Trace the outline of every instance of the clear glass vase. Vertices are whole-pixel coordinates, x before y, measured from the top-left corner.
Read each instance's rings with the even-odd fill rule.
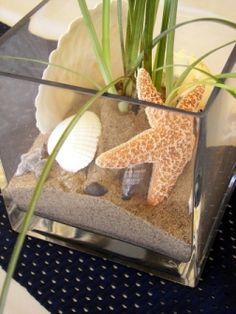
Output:
[[[89,109],[99,118],[102,128],[95,156],[87,166],[74,174],[64,170],[56,162],[47,180],[28,233],[33,236],[114,260],[186,285],[196,286],[218,225],[222,217],[225,205],[235,185],[236,139],[235,117],[236,113],[236,101],[227,91],[214,88],[204,111],[195,113],[186,112],[182,110],[143,102],[135,99],[107,94],[102,96]],[[35,115],[35,100],[40,90],[44,93],[42,97],[43,101],[52,101],[55,113],[62,104],[71,104],[64,117],[75,113],[85,101],[95,94],[94,90],[70,84],[65,80],[56,81],[41,79],[47,65],[43,62],[17,60],[8,56],[41,60],[47,62],[49,54],[56,46],[56,41],[46,40],[31,34],[28,30],[30,19],[36,12],[32,12],[0,39],[0,55],[5,57],[0,57],[0,157],[2,164],[0,172],[2,176],[3,194],[12,228],[19,231],[23,216],[43,165],[48,155],[46,148],[49,134],[41,134],[36,126]],[[160,162],[151,163],[147,160],[136,166],[131,164],[123,169],[104,169],[95,164],[95,160],[100,154],[129,140],[139,134],[151,131],[145,113],[147,105],[155,109],[158,114],[168,119],[184,121],[192,127],[192,136],[194,143],[192,155],[178,179],[173,180],[174,187],[164,199],[156,205],[150,204],[147,199],[150,194],[150,178],[164,167]],[[221,71],[236,71],[236,50],[231,47],[220,54],[214,55],[210,60],[210,64],[216,64]],[[129,104],[129,113],[123,114],[119,112],[118,105],[121,101]],[[169,151],[161,141],[159,151]],[[42,111],[41,123],[44,123],[48,116]],[[183,43],[177,41],[177,46],[182,47]],[[227,80],[233,86],[233,81]]]

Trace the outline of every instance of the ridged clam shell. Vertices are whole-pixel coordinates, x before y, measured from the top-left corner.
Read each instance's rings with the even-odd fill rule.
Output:
[[[96,89],[100,86],[105,85],[94,51],[86,26],[82,18],[78,18],[72,22],[67,32],[59,39],[57,48],[50,54],[49,61],[52,64],[59,65],[79,73],[80,75],[70,72],[58,67],[52,66],[48,66],[43,73],[43,79],[53,81],[64,83],[71,85]],[[58,88],[54,88],[44,85],[40,85],[37,97],[35,101],[36,111],[36,124],[41,133],[49,133],[69,114],[73,115],[84,101],[84,96],[78,93],[68,90]],[[110,45],[112,60],[111,58],[112,77],[116,78],[123,75],[123,70],[117,16],[117,4],[115,0],[111,4],[110,27],[110,38],[118,40],[112,40]],[[101,40],[102,34],[102,25],[101,21],[102,11],[102,6],[101,4],[94,9],[89,11],[99,40]],[[123,25],[125,30],[126,24],[126,20],[127,2],[123,3]],[[96,86],[90,80],[96,80]],[[91,78],[88,80],[85,78]]]
[[[97,115],[90,111],[86,111],[81,117],[71,132],[62,146],[56,158],[57,161],[61,167],[63,169],[70,172],[76,172],[86,167],[93,159],[95,155],[97,148],[98,140],[101,133],[101,124],[99,119]],[[72,116],[59,123],[58,125],[53,131],[50,136],[48,142],[48,152],[50,155],[60,137],[74,116]]]

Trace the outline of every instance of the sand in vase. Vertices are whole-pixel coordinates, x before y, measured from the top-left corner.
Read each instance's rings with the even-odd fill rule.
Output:
[[[187,165],[167,200],[156,206],[150,206],[146,201],[146,197],[148,185],[146,181],[130,199],[126,200],[122,197],[122,180],[125,170],[112,170],[99,168],[94,161],[87,167],[74,174],[62,170],[56,162],[48,179],[37,207],[37,213],[42,216],[107,235],[136,244],[167,255],[173,258],[184,261],[189,260],[191,253],[191,239],[192,217],[189,213],[189,201],[193,179],[193,166],[191,162]],[[102,126],[102,134],[99,140],[97,155],[114,147],[128,140],[134,136],[149,128],[148,122],[143,108],[139,109],[138,113],[131,111],[125,115],[120,113],[117,108],[117,104],[109,101],[104,101],[92,106],[91,110],[95,112],[100,118]],[[21,208],[25,209],[36,182],[36,175],[32,172],[19,176],[14,176],[10,182],[5,192],[9,198]],[[92,196],[85,193],[86,187],[95,181],[107,189],[107,193],[101,196]],[[39,135],[32,146],[31,151],[44,146],[47,141],[48,137],[44,135]]]

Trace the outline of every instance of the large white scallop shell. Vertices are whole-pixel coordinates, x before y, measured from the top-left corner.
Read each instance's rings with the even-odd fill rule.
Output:
[[[81,117],[65,141],[57,155],[56,159],[60,166],[65,170],[71,172],[76,172],[86,167],[93,159],[95,155],[97,148],[98,140],[101,133],[101,125],[100,120],[96,114],[90,111],[86,111]],[[72,116],[60,122],[57,126],[52,132],[49,138],[47,148],[48,148],[48,152],[50,155],[60,137],[74,116]]]
[[[92,82],[86,79],[85,76],[96,81],[97,85],[101,86],[105,86],[101,73],[87,29],[85,24],[83,18],[78,18],[72,22],[67,33],[60,38],[58,42],[58,47],[51,54],[49,58],[49,63],[63,66],[81,74],[81,76],[58,67],[52,66],[48,66],[43,73],[43,79],[64,83],[71,85],[96,89],[98,88]],[[49,133],[67,116],[71,115],[78,111],[78,107],[84,102],[84,96],[69,90],[51,87],[44,85],[40,85],[38,94],[35,101],[36,111],[36,124],[42,134]],[[113,79],[123,75],[123,70],[121,52],[119,37],[119,30],[117,18],[117,2],[113,0],[111,4],[110,27],[110,38],[116,40],[111,40],[110,44],[112,60],[112,77]],[[102,33],[102,25],[101,21],[102,15],[102,5],[100,4],[94,9],[89,11],[98,37],[101,41]],[[123,26],[126,27],[127,4],[124,0],[123,7]]]

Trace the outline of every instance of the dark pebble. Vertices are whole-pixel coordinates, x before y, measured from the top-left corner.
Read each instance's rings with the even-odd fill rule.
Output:
[[[108,192],[107,188],[100,184],[96,182],[92,182],[92,183],[85,187],[84,192],[89,195],[96,196],[101,196],[107,193]]]

